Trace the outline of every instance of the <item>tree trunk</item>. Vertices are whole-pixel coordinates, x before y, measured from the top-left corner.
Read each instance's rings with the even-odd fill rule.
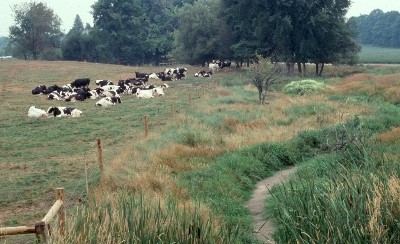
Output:
[[[294,71],[294,63],[292,62],[286,62],[287,72],[288,75],[293,75]]]
[[[266,94],[267,90],[266,87],[258,87],[259,97],[259,101],[260,105],[264,105],[265,103],[266,98]]]
[[[319,64],[317,63],[315,63],[316,68],[315,73],[316,76],[318,76],[319,72]]]
[[[321,66],[321,68],[318,74],[318,76],[322,76],[322,74],[324,67],[324,63],[322,63]]]
[[[306,63],[304,62],[302,63],[303,67],[303,76],[305,76],[307,72],[306,69]]]
[[[297,67],[299,75],[300,74],[302,74],[302,67],[300,62],[297,62]]]

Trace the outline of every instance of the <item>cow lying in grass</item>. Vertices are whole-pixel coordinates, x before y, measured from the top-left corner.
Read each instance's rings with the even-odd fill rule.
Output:
[[[48,113],[45,111],[41,109],[36,108],[35,106],[31,106],[28,111],[28,116],[34,118],[38,118],[43,117],[47,118],[48,117]]]
[[[95,104],[98,107],[106,107],[110,106],[115,105],[118,103],[121,103],[121,101],[120,97],[105,97],[101,99]]]
[[[83,114],[82,111],[79,110],[74,108],[68,107],[49,107],[47,111],[47,114],[51,116],[52,114],[53,116],[54,117],[79,117]]]

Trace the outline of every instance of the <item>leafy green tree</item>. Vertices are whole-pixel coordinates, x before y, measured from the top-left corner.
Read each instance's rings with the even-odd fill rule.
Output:
[[[43,3],[39,2],[31,2],[29,3],[21,3],[23,4],[13,6],[14,18],[15,24],[10,27],[10,36],[9,34],[10,43],[14,48],[14,56],[21,56],[27,59],[31,57],[34,59],[38,59],[43,52],[53,52],[50,50],[60,48],[60,42],[62,35],[62,33],[60,29],[61,21],[57,15]]]
[[[85,43],[88,38],[87,30],[83,27],[83,23],[79,15],[76,15],[73,26],[62,41],[62,51],[64,59],[69,60],[83,61],[87,59],[86,54],[86,47]]]
[[[358,34],[357,39],[360,43],[384,47],[391,47],[396,48],[400,47],[400,13],[397,11],[392,11],[384,13],[381,9],[375,9],[368,15],[363,15],[356,17],[351,17],[348,22],[353,22],[357,26]]]
[[[249,73],[249,79],[252,84],[257,87],[258,93],[259,103],[262,105],[266,103],[266,94],[269,88],[274,84],[278,83],[283,73],[281,66],[277,63],[271,62],[271,60],[267,58],[264,58],[258,55],[256,64],[250,67]]]
[[[101,38],[101,42],[97,46],[97,50],[107,50],[112,56],[116,63],[127,64],[141,63],[143,62],[156,61],[167,55],[172,49],[174,27],[173,22],[174,11],[167,1],[159,0],[122,0],[118,1],[112,0],[99,0],[93,6],[94,25],[96,36]]]
[[[345,21],[345,15],[351,0],[328,0],[324,1],[316,0],[288,0],[266,1],[259,0],[255,1],[245,0],[240,1],[232,0],[222,0],[226,18],[234,35],[234,41],[233,48],[236,55],[244,50],[248,50],[248,55],[255,55],[255,52],[287,63],[288,73],[293,72],[294,63],[315,62],[318,67],[317,74],[321,76],[325,62],[340,62],[344,60],[354,60],[354,56],[359,48],[354,39],[354,34]]]
[[[210,0],[198,0],[191,5],[185,4],[180,10],[178,14],[179,26],[176,32],[175,41],[176,48],[174,52],[174,55],[178,60],[194,64],[199,63],[203,64],[214,59],[221,59],[231,57],[231,51],[230,47],[231,41],[231,35],[224,21],[219,16],[221,6],[220,1]]]

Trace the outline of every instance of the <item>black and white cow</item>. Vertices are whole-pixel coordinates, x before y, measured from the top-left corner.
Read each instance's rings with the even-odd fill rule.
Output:
[[[97,87],[102,87],[106,85],[114,85],[114,83],[112,81],[108,80],[96,80],[95,83]]]
[[[55,107],[49,107],[47,111],[47,114],[54,117],[67,117],[69,116],[74,117],[78,117],[82,115],[82,111],[76,109],[71,107],[57,107],[53,106]]]
[[[137,79],[138,78],[143,79],[147,81],[148,81],[149,77],[150,74],[136,71],[135,74]]]
[[[118,97],[105,97],[101,99],[95,104],[95,105],[99,107],[106,107],[114,105],[118,104],[116,103],[121,103],[121,99]]]

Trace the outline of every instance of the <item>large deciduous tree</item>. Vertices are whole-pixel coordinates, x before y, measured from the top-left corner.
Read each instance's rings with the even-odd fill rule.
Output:
[[[187,62],[192,64],[205,63],[214,59],[220,59],[229,58],[232,56],[230,47],[231,43],[231,34],[225,23],[220,15],[220,1],[210,0],[198,0],[191,5],[186,3],[180,10],[178,14],[179,26],[176,32],[175,39],[176,48],[174,52],[174,56],[181,61]]]
[[[14,48],[14,56],[21,56],[27,59],[29,58],[38,59],[43,52],[58,48],[60,47],[60,40],[62,36],[62,33],[60,29],[61,21],[59,17],[49,8],[44,3],[38,2],[32,2],[28,3],[23,3],[19,5],[14,5],[13,8],[14,18],[15,24],[9,28],[10,32],[9,39],[10,39],[10,43]]]
[[[295,63],[301,63],[312,62],[317,65],[316,74],[321,75],[325,63],[350,62],[354,62],[354,58],[360,49],[356,42],[354,41],[355,33],[346,22],[345,15],[350,5],[350,0],[298,0],[256,1],[244,0],[240,1],[232,0],[222,0],[223,6],[228,23],[235,36],[233,47],[242,47],[235,49],[235,54],[243,50],[243,47],[247,47],[255,46],[255,51],[266,56],[272,56],[276,59],[287,63],[288,73],[293,72]],[[299,70],[301,73],[301,65],[299,65]]]
[[[166,55],[172,49],[173,37],[172,33],[174,29],[173,24],[174,6],[165,1],[161,0],[99,0],[92,6],[93,10],[94,26],[96,34],[101,40],[97,46],[97,50],[106,49],[113,57],[116,63],[123,64],[134,64],[153,61],[156,62]]]

